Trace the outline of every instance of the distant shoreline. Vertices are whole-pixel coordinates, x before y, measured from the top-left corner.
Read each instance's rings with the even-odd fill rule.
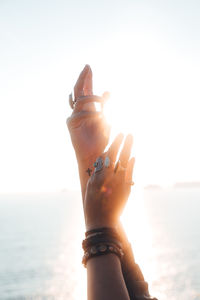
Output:
[[[149,185],[148,185],[144,187],[145,191],[147,189],[161,189],[163,188],[159,185],[153,184]]]
[[[176,183],[172,186],[175,188],[200,188],[200,182],[179,182],[177,183]]]
[[[200,188],[200,182],[196,181],[198,182],[178,182],[169,187],[177,189],[178,188]],[[158,190],[163,189],[163,187],[157,184],[152,184],[145,186],[144,189],[147,190]]]

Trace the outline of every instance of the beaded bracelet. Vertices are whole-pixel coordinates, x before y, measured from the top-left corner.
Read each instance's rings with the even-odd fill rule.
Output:
[[[121,259],[122,258],[124,254],[122,250],[115,245],[111,243],[101,243],[92,246],[86,250],[83,257],[82,262],[85,268],[87,264],[87,261],[91,258],[112,253],[116,255]]]
[[[88,231],[85,234],[86,238],[84,239],[82,243],[82,247],[84,251],[84,254],[82,262],[85,267],[86,267],[87,262],[90,258],[110,253],[113,253],[117,255],[120,259],[121,261],[123,254],[122,245],[120,237],[115,228],[105,227],[101,227],[103,228],[99,228]]]

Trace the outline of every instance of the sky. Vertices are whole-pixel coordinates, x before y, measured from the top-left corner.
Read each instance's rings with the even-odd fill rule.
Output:
[[[81,69],[87,64],[91,65],[94,76],[94,92],[99,95],[108,90],[112,94],[104,112],[112,127],[111,139],[119,132],[132,133],[134,137],[134,145],[133,154],[136,159],[134,180],[138,185],[157,184],[168,186],[180,181],[200,181],[200,142],[199,135],[200,123],[199,112],[200,92],[199,88],[200,74],[200,2],[192,0],[182,1],[177,0],[159,1],[148,0],[94,1],[89,0],[61,1],[34,0],[22,1],[0,0],[0,193],[55,191],[66,189],[76,189],[79,183],[76,162],[66,125],[66,118],[72,113],[68,104],[68,95],[72,90]]]

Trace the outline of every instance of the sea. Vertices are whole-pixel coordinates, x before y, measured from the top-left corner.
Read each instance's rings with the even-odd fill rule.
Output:
[[[86,269],[81,265],[82,254],[81,243],[84,236],[84,224],[80,191],[72,191],[64,190],[56,193],[6,194],[0,194],[0,300],[62,300],[87,299],[86,280]],[[135,188],[131,195],[122,217],[123,223],[134,252],[135,259],[142,269],[145,279],[149,284],[150,293],[160,300],[200,300],[200,188],[177,188],[158,188]]]

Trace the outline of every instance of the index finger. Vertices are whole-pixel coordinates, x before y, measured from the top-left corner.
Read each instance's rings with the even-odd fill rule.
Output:
[[[89,71],[87,73],[85,77],[85,79],[83,87],[83,91],[85,96],[89,95],[93,95],[93,85],[92,76],[92,72],[91,67],[89,67]]]
[[[74,87],[74,92],[75,100],[78,96],[79,97],[84,95],[83,91],[84,89],[84,85],[85,79],[87,75],[90,70],[90,66],[89,65],[85,65],[84,69],[82,71],[79,76],[77,81]]]

